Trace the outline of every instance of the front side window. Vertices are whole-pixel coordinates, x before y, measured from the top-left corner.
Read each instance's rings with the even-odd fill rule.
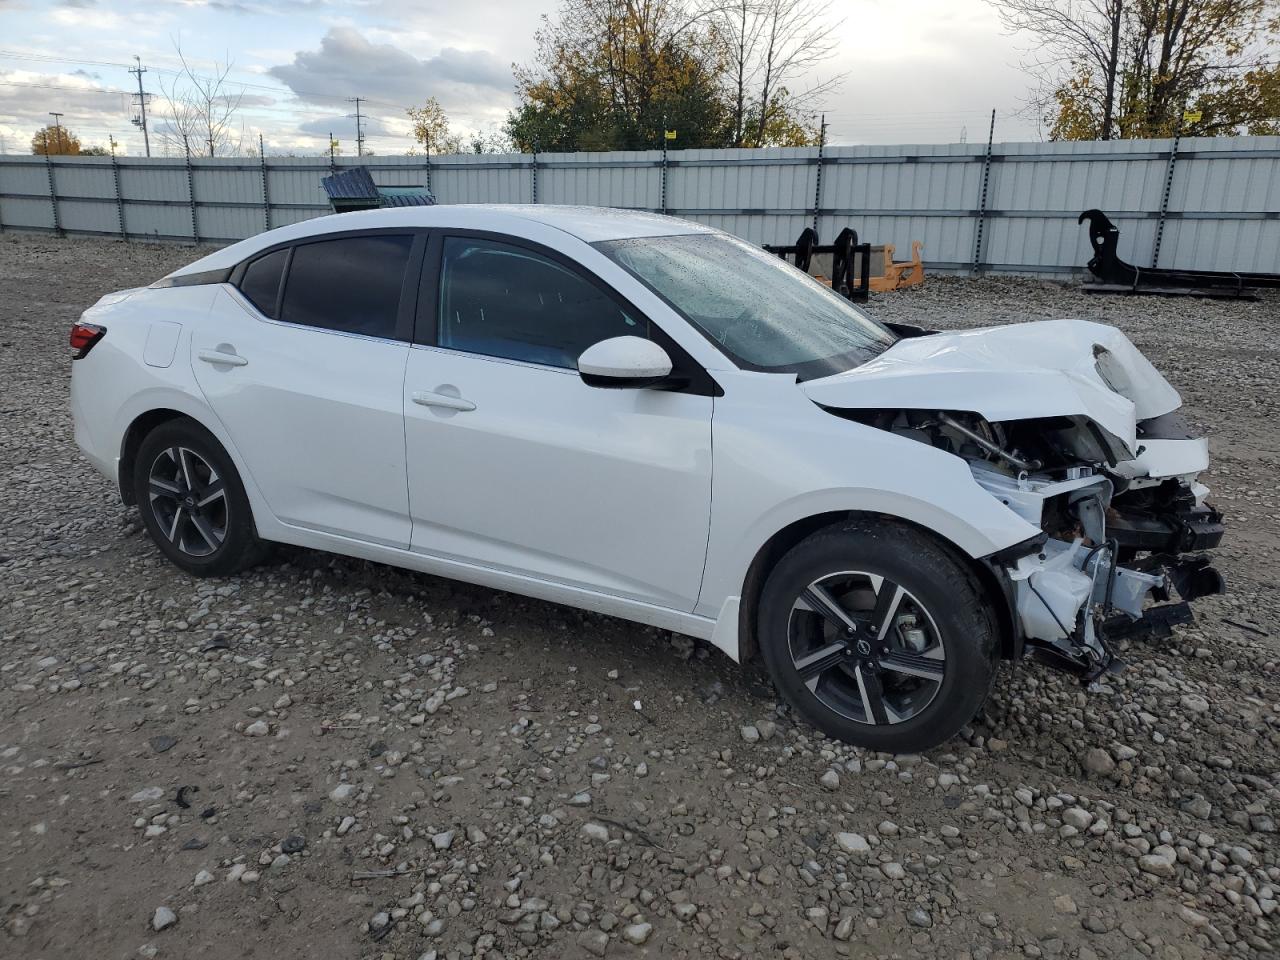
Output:
[[[646,322],[632,318],[596,285],[549,258],[519,246],[482,239],[447,237],[443,243],[437,335],[439,346],[471,353],[573,369],[582,350],[602,340],[621,335],[649,336]]]
[[[800,380],[828,376],[861,365],[887,349],[898,338],[891,332],[853,307],[848,300],[771,254],[726,234],[703,233],[599,242],[595,246],[661,296],[742,368],[771,372],[794,372]]]
[[[302,244],[294,247],[281,306],[280,319],[287,323],[383,338],[395,337],[401,293],[413,239],[412,235],[369,235],[340,238]]]

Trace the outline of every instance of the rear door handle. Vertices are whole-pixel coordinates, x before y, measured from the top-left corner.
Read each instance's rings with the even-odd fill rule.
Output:
[[[235,353],[228,353],[216,350],[202,350],[197,355],[199,359],[207,363],[231,366],[242,366],[247,365],[249,361],[245,358]]]
[[[476,410],[476,404],[463,398],[435,392],[420,391],[412,394],[413,403],[424,406],[444,408],[463,412]]]

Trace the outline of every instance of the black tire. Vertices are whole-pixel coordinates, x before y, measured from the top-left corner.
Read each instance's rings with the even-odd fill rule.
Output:
[[[268,552],[257,534],[249,502],[232,461],[214,435],[192,419],[181,418],[164,422],[151,431],[140,444],[133,468],[133,484],[136,500],[145,527],[161,552],[179,568],[199,577],[219,577],[239,573],[261,562]]]
[[[828,736],[859,746],[889,753],[912,753],[932,748],[954,736],[982,708],[994,681],[998,648],[995,625],[979,584],[956,557],[925,533],[899,523],[861,519],[826,528],[798,544],[779,561],[766,581],[759,603],[758,634],[762,657],[783,699]]]

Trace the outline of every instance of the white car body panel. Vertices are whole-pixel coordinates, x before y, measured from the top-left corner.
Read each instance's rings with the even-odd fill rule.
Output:
[[[702,576],[712,495],[712,397],[676,392],[588,387],[575,371],[416,345],[411,351],[405,381],[404,425],[415,552],[476,562],[508,572],[519,572],[691,613]],[[440,394],[463,398],[473,410],[436,405]]]
[[[215,305],[218,322],[196,326],[191,335],[191,362],[197,382],[213,413],[236,440],[242,458],[251,465],[255,479],[271,513],[283,523],[368,540],[386,546],[408,548],[410,536],[405,470],[402,388],[408,344],[282,323],[262,317],[235,289],[222,284]],[[229,366],[200,358],[236,355],[249,362],[242,366]]]
[[[1086,416],[1125,444],[1132,453],[1136,449],[1135,422],[1164,414],[1180,406],[1180,396],[1118,329],[1084,320],[1055,320],[937,334],[901,340],[880,356],[849,372],[803,384],[804,392],[817,403],[834,408],[886,408],[972,411],[994,422],[1056,416]],[[1130,377],[1137,403],[1113,391],[1097,373],[1093,351],[1095,343],[1111,351]]]
[[[929,446],[833,416],[810,401],[789,376],[738,371],[720,378],[726,392],[726,401],[717,402],[714,425],[716,468],[708,556],[701,597],[695,613],[717,618],[727,599],[738,597],[751,562],[770,537],[794,522],[821,514],[860,511],[881,513],[933,530],[971,557],[981,557],[1030,538],[1039,532],[976,485],[965,462]],[[720,633],[727,648],[736,650],[737,625],[723,624]]]
[[[798,383],[794,375],[743,371],[660,297],[593,245],[598,240],[713,232],[709,228],[657,215],[583,208],[456,206],[350,213],[294,224],[227,247],[169,275],[181,285],[109,294],[83,315],[110,333],[73,367],[72,398],[77,443],[97,469],[118,482],[123,444],[131,423],[152,411],[174,410],[204,424],[226,449],[242,479],[261,538],[368,559],[606,613],[709,640],[735,660],[741,653],[739,617],[748,570],[769,540],[792,524],[829,514],[876,513],[929,529],[969,558],[982,558],[1035,538],[1044,497],[1065,487],[1013,480],[978,483],[966,459],[825,410],[966,410],[994,422],[1065,416],[1087,417],[1135,454],[1116,471],[1138,483],[1176,476],[1194,487],[1197,504],[1207,492],[1194,478],[1208,463],[1204,439],[1137,439],[1136,423],[1177,409],[1180,397],[1122,333],[1106,325],[1063,320],[903,339],[871,361],[839,375]],[[587,387],[575,371],[287,324],[263,317],[231,284],[204,279],[278,243],[338,231],[388,228],[483,230],[533,241],[576,261],[645,315],[717,381],[724,394]],[[1097,370],[1094,347],[1105,348],[1125,383],[1106,382]],[[1065,570],[1063,595],[1081,594],[1082,571]],[[1026,556],[1016,567],[1021,582],[1038,574]],[[1017,505],[1001,502],[1003,489],[1016,490]]]

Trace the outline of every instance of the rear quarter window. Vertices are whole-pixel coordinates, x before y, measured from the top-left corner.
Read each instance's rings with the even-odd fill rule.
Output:
[[[288,253],[288,249],[280,249],[260,257],[250,262],[244,272],[239,285],[240,292],[263,314],[271,318],[276,318],[280,288]]]

